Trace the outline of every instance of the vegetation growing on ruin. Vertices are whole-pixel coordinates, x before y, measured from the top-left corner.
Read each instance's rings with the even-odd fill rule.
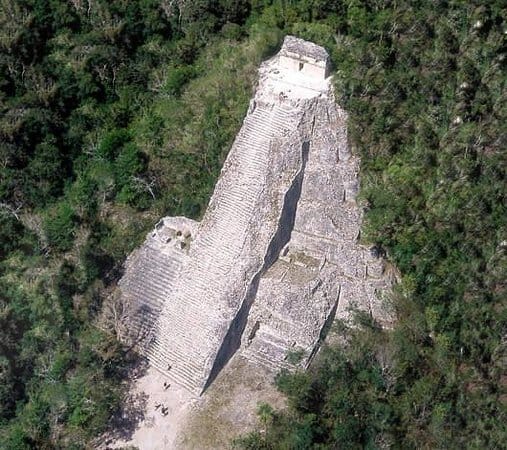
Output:
[[[197,218],[203,211],[229,147],[245,113],[260,60],[273,53],[285,32],[325,45],[334,59],[337,100],[349,112],[351,144],[362,157],[362,197],[367,210],[363,239],[384,249],[403,276],[392,301],[398,320],[394,330],[382,331],[366,317],[358,317],[359,328],[340,330],[350,345],[326,350],[310,373],[279,376],[278,385],[290,400],[287,412],[262,408],[262,431],[244,437],[236,445],[245,448],[360,448],[365,447],[500,448],[506,440],[506,334],[505,284],[507,259],[505,195],[505,127],[506,11],[501,1],[445,1],[377,2],[361,0],[127,1],[2,0],[0,12],[0,441],[6,449],[51,448],[85,448],[104,428],[122,398],[121,383],[134,356],[115,341],[113,322],[99,312],[121,273],[122,262],[161,215],[181,215]]]
[[[349,127],[351,142],[362,158],[362,197],[367,210],[362,239],[381,247],[403,275],[392,302],[398,321],[393,330],[383,331],[365,317],[358,317],[359,329],[341,329],[348,347],[327,349],[309,374],[280,375],[277,386],[288,395],[290,410],[282,413],[272,412],[266,434],[252,433],[237,444],[243,448],[285,449],[294,448],[503,448],[507,439],[506,424],[507,416],[507,352],[506,277],[507,261],[505,184],[506,144],[506,12],[500,2],[372,2],[355,0],[328,2],[306,2],[282,7],[285,29],[328,46],[333,54],[337,99],[350,114]],[[276,5],[264,10],[261,20],[273,21]]]

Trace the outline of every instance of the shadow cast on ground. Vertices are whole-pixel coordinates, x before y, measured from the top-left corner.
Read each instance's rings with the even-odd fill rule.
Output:
[[[144,376],[147,372],[149,368],[149,362],[143,357],[137,355],[132,361],[128,368],[128,377],[124,382],[124,395],[120,407],[112,416],[106,431],[96,443],[96,448],[106,450],[110,448],[109,445],[117,441],[130,441],[140,423],[145,420],[148,398],[148,394],[135,392],[133,388],[136,380]]]

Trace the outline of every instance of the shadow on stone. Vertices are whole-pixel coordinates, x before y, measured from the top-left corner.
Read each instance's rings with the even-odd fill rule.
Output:
[[[249,312],[256,295],[260,279],[262,275],[276,260],[280,252],[284,246],[290,239],[291,233],[294,226],[298,202],[301,194],[302,184],[309,153],[310,146],[309,142],[303,142],[301,150],[301,167],[292,184],[285,195],[277,230],[270,243],[265,256],[263,265],[259,272],[255,275],[248,289],[239,311],[231,323],[230,327],[218,352],[213,367],[204,387],[203,392],[207,389],[217,376],[221,370],[240,347],[242,335],[246,327]]]

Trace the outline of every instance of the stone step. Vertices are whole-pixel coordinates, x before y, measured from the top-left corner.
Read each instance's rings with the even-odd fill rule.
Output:
[[[213,224],[213,229],[208,230],[212,235],[219,234],[226,236],[231,234],[235,235],[239,232],[243,234],[246,230],[246,226],[249,225],[254,208],[245,206],[243,203],[231,197],[225,197],[223,200],[222,206],[219,207],[221,214]],[[255,199],[251,199],[252,202],[255,202]]]
[[[272,118],[273,122],[282,126],[288,127],[294,124],[292,123],[299,119],[299,115],[295,114],[291,111],[285,110],[279,108],[274,111]]]
[[[179,271],[180,267],[172,269],[174,271],[158,270],[150,265],[144,268],[143,273],[143,278],[153,277],[156,280],[166,284],[172,282],[176,277]]]
[[[185,273],[186,287],[198,286],[207,283],[207,287],[220,286],[220,281],[215,282],[211,279],[216,274],[224,273],[230,265],[230,261],[224,257],[225,253],[217,256],[217,249],[209,245],[202,245],[200,252],[196,253],[196,257],[189,264]]]
[[[285,339],[261,328],[256,334],[256,338],[258,338],[262,341],[270,345],[270,346],[277,347],[281,349],[287,349],[287,343]]]
[[[267,358],[253,351],[249,351],[242,353],[242,356],[253,364],[263,367],[271,372],[276,373],[280,371],[281,367],[275,362],[271,361]]]
[[[225,198],[234,199],[243,204],[242,206],[246,208],[252,208],[246,201],[249,197],[256,197],[255,192],[259,190],[258,187],[258,183],[252,183],[247,181],[248,180],[238,179],[237,181],[238,183],[229,191],[222,197]],[[246,181],[246,183],[238,184],[242,182],[242,181]]]
[[[202,367],[196,362],[200,360],[199,355],[195,353],[195,349],[180,346],[173,342],[156,341],[150,350],[150,354],[155,357],[160,361],[165,363],[165,371],[169,365],[173,366],[176,370],[188,372],[190,374],[198,373],[202,371]]]
[[[224,240],[216,239],[217,240],[210,239],[209,245],[203,246],[202,250],[198,256],[206,260],[205,261],[201,261],[199,265],[193,267],[201,267],[206,273],[206,278],[212,278],[212,276],[217,276],[222,277],[227,276],[239,253],[240,249],[241,248],[225,244],[220,250],[221,259],[216,257],[217,250],[217,246],[221,246]],[[222,280],[218,280],[216,285],[218,288],[221,284]],[[215,241],[215,246],[211,245]],[[211,288],[213,285],[208,284]]]
[[[147,253],[150,257],[155,259],[158,261],[165,261],[169,263],[174,262],[181,262],[182,258],[183,258],[184,254],[180,253],[181,252],[176,251],[169,253],[162,253],[158,247],[154,246],[147,246]]]
[[[247,116],[247,119],[244,121],[243,126],[252,124],[256,124],[264,126],[272,127],[283,128],[287,127],[292,118],[283,111],[278,109],[277,110],[267,111],[261,112]]]
[[[160,316],[160,324],[174,324],[178,327],[184,327],[185,333],[194,336],[206,334],[207,330],[207,324],[211,323],[216,317],[213,311],[203,311],[204,306],[203,301],[208,297],[212,296],[218,289],[211,290],[211,288],[206,289],[188,289],[182,288],[171,301],[171,304],[166,304],[163,309]],[[169,335],[172,335],[172,331],[168,329]]]
[[[243,137],[243,138],[248,137],[248,145],[264,142],[267,140],[271,140],[275,135],[280,135],[280,133],[274,133],[270,128],[270,124],[264,124],[256,122],[250,122],[245,124],[241,130],[239,135]]]
[[[231,242],[228,238],[233,238],[237,241],[237,237],[246,233],[249,227],[252,217],[253,211],[243,210],[238,208],[236,216],[234,213],[234,207],[235,203],[231,200],[224,200],[225,203],[223,209],[222,219],[215,222],[213,230],[209,233],[210,235],[207,240],[203,240],[203,242],[222,240],[226,240],[226,242]],[[232,245],[237,246],[241,244],[236,243]]]
[[[142,275],[143,279],[149,278],[153,278],[158,282],[166,285],[170,283],[178,276],[179,268],[172,273],[164,272],[150,268],[146,267],[143,271]]]
[[[265,172],[268,166],[266,162],[252,163],[247,164],[243,164],[241,169],[237,171],[238,178],[237,179],[237,183],[238,188],[247,188],[249,187],[255,190],[258,190],[259,183],[264,177]]]
[[[214,200],[214,210],[205,217],[207,222],[202,226],[191,250],[191,256],[184,268],[173,261],[166,261],[154,252],[153,260],[149,254],[145,258],[156,266],[142,274],[153,281],[145,284],[139,282],[136,291],[147,296],[150,303],[165,302],[156,324],[157,339],[148,350],[150,361],[170,379],[195,393],[200,393],[206,375],[205,360],[211,349],[217,348],[223,336],[217,334],[224,320],[230,322],[233,315],[222,302],[231,282],[229,277],[245,240],[262,186],[260,181],[264,178],[269,162],[272,140],[295,128],[295,118],[287,111],[269,105],[265,107],[260,106],[246,118],[229,155],[220,181],[222,190]],[[252,353],[252,358],[269,363],[269,350],[266,346],[271,345],[272,351],[284,352],[279,343],[272,342]],[[149,312],[141,321],[140,330],[147,330],[157,315]],[[175,290],[171,292],[171,280],[178,278],[178,282],[174,286]],[[167,371],[167,364],[172,364],[172,369]]]
[[[271,333],[261,329],[257,333],[252,343],[245,350],[245,357],[270,367],[279,369],[284,368],[289,368],[292,366],[284,360],[289,350],[289,347],[284,339]]]
[[[184,388],[188,391],[195,395],[199,395],[202,389],[198,383],[192,379],[188,379],[185,375],[181,375],[178,371],[172,371],[174,370],[167,371],[167,365],[155,358],[148,357],[151,364],[166,376],[170,383],[176,384]]]
[[[150,344],[146,341],[146,337],[150,335],[153,331],[154,323],[153,321],[142,321],[138,323],[134,321],[132,325],[136,333],[132,334],[140,337],[142,336],[145,340],[141,343],[143,348],[146,350],[149,345]]]
[[[245,154],[244,159],[249,158],[249,162],[241,161],[241,167],[235,171],[236,178],[235,179],[235,185],[240,186],[249,186],[254,187],[259,185],[259,181],[257,177],[263,176],[268,165],[269,144],[266,144],[266,154],[257,154],[246,156]]]
[[[206,266],[204,266],[205,261],[201,260],[194,260],[191,265],[188,266],[185,274],[181,277],[180,282],[171,296],[172,302],[167,305],[180,305],[180,294],[183,292],[198,290],[201,286],[207,285],[209,289],[219,285],[218,283],[212,280],[212,275],[209,268],[206,271]],[[191,307],[199,308],[199,303],[192,301],[188,306]],[[203,257],[199,254],[199,258]],[[188,305],[184,304],[183,307]]]
[[[140,329],[146,329],[146,331],[150,331],[151,330],[156,326],[156,322],[158,318],[156,314],[143,314],[139,313],[141,314],[135,314],[132,319],[133,323]]]
[[[206,313],[201,310],[208,305],[213,306],[219,298],[220,288],[206,288],[203,286],[199,286],[199,289],[190,289],[180,291],[178,297],[179,303],[189,309],[184,312],[184,315],[190,316],[191,312],[189,305],[199,303],[201,316],[199,316],[199,311],[193,314],[194,318],[193,323],[185,324],[185,327],[196,326],[198,325],[202,328],[209,324],[211,324],[217,317],[214,310]],[[206,334],[206,330],[203,329],[198,331],[192,330],[191,335],[201,335]],[[176,312],[171,315],[176,317]],[[181,320],[185,320],[183,316]]]
[[[182,305],[181,304],[174,307],[170,307],[166,306],[160,316],[159,323],[160,329],[166,331],[168,336],[175,336],[178,334],[182,334],[182,340],[192,346],[194,337],[205,335],[207,329],[206,322],[211,319],[206,316],[200,311],[186,304]],[[185,295],[182,295],[183,299],[188,301]],[[184,330],[180,333],[179,329]],[[174,325],[174,329],[170,328]]]
[[[250,192],[256,192],[260,190],[259,185],[259,179],[262,175],[262,173],[256,173],[259,172],[265,172],[263,171],[257,171],[254,169],[245,167],[240,171],[235,172],[235,178],[229,184],[227,191],[222,192],[220,197],[227,197],[233,195],[244,197],[248,195],[254,195]]]
[[[192,345],[194,341],[192,336],[180,330],[177,331],[174,326],[174,324],[164,326],[159,322],[160,329],[159,327],[156,335],[164,334],[168,335],[171,331],[170,338],[162,339],[156,344],[154,344],[153,349],[158,349],[159,353],[161,348],[169,347],[173,348],[173,353],[181,353],[174,349],[183,348],[188,348]]]
[[[214,231],[207,236],[202,238],[201,245],[205,245],[218,244],[219,246],[216,250],[216,259],[223,259],[223,255],[221,253],[221,246],[227,246],[227,248],[233,248],[240,247],[241,243],[238,238],[246,234],[249,227],[249,223],[253,215],[245,213],[245,218],[242,217],[236,221],[230,220],[231,221],[222,220],[215,222]]]
[[[168,283],[164,280],[157,279],[156,277],[151,278],[147,277],[141,279],[133,280],[133,282],[130,286],[130,289],[134,291],[139,295],[142,295],[145,289],[146,289],[152,294],[161,299],[165,299],[168,291]]]
[[[267,139],[263,139],[259,141],[252,137],[249,137],[250,140],[249,143],[243,143],[238,149],[238,160],[247,166],[254,164],[256,160],[262,159],[266,164],[271,146],[272,138]]]
[[[268,165],[268,158],[269,146],[266,144],[266,154],[261,154],[255,153],[248,156],[241,156],[246,160],[248,157],[248,161],[240,161],[240,167],[234,171],[235,178],[234,179],[235,183],[230,187],[237,186],[249,186],[254,187],[259,184],[257,179],[257,184],[252,178],[253,176],[258,177],[263,175]]]
[[[251,124],[246,124],[244,130],[244,137],[248,138],[250,147],[253,144],[264,144],[272,140],[274,136],[280,136],[280,133],[274,130],[270,129],[269,125]]]
[[[233,147],[235,151],[240,152],[247,152],[245,153],[254,152],[258,152],[262,153],[266,146],[266,140],[262,139],[258,139],[251,134],[253,133],[240,133],[237,138]]]
[[[244,121],[243,126],[246,124],[251,123],[268,124],[272,123],[273,118],[278,119],[282,118],[281,117],[280,113],[277,113],[272,110],[271,111],[263,110],[259,110],[261,111],[256,111],[252,114],[248,115]]]
[[[227,229],[231,227],[237,221],[243,228],[245,224],[249,224],[254,207],[255,206],[245,205],[245,200],[248,200],[253,203],[256,203],[256,197],[250,199],[239,200],[232,196],[227,196],[222,199],[220,206],[222,214],[221,216],[222,219],[216,223],[223,223]],[[228,217],[224,217],[226,213]],[[231,219],[235,219],[233,223]]]
[[[153,249],[145,255],[144,259],[147,265],[161,271],[172,270],[171,268],[180,266],[184,257],[184,253],[180,255],[176,250],[173,255],[170,256],[166,254],[161,253],[160,249]]]
[[[241,187],[250,187],[255,189],[255,184],[259,185],[259,179],[263,176],[265,171],[268,166],[267,162],[263,160],[256,162],[252,160],[248,164],[244,163],[241,163],[241,168],[236,171],[237,179],[236,177],[237,182],[236,186]]]
[[[242,139],[246,140],[244,147],[246,149],[250,149],[255,148],[261,150],[268,143],[277,137],[282,137],[283,135],[281,128],[278,130],[273,128],[269,125],[249,124],[246,125],[242,134]]]
[[[193,290],[197,288],[201,288],[209,290],[215,288],[221,288],[221,280],[215,280],[213,275],[222,273],[226,271],[229,265],[222,259],[201,258],[202,254],[199,254],[199,259],[194,259],[188,267],[188,270],[184,279],[185,283],[180,286],[180,291],[186,291]]]
[[[254,188],[259,185],[259,177],[263,177],[264,173],[268,166],[267,156],[263,155],[252,155],[248,156],[249,160],[248,162],[244,161],[240,161],[240,167],[234,170],[234,184],[231,183],[231,188],[238,187],[236,188],[247,187]],[[245,161],[247,157],[245,154]]]
[[[273,135],[282,136],[283,132],[290,129],[291,125],[290,121],[280,117],[275,114],[271,116],[265,120],[257,120],[253,122],[250,126],[255,126],[262,129],[267,133]]]
[[[224,239],[215,238],[215,239],[210,238],[207,244],[203,246],[199,254],[199,257],[204,259],[199,266],[192,266],[195,267],[202,267],[207,273],[207,278],[212,278],[212,275],[222,277],[227,275],[241,248],[230,245],[224,244]],[[217,248],[219,248],[221,258],[217,258]],[[220,283],[217,284],[219,287]]]
[[[248,139],[249,143],[248,147],[252,148],[255,144],[255,148],[261,149],[275,137],[281,136],[281,133],[270,129],[264,129],[258,126],[251,125],[246,127],[245,130],[244,138]]]
[[[215,256],[216,250],[211,247],[207,248],[203,246],[202,250],[199,255],[200,260],[194,262],[189,268],[189,273],[195,274],[192,285],[196,287],[199,286],[209,290],[221,287],[222,280],[221,278],[227,275],[230,269],[231,261],[226,261],[223,259],[214,260]],[[212,278],[219,277],[216,281]]]
[[[242,240],[246,232],[242,230],[235,233],[231,232],[225,232],[212,236],[206,237],[203,241],[203,245],[199,254],[200,257],[204,256],[211,258],[209,265],[217,266],[217,263],[220,267],[219,272],[224,273],[225,268],[230,267],[231,259],[235,258],[241,247],[236,241]]]
[[[163,371],[164,375],[168,378],[169,381],[179,385],[185,388],[194,394],[200,394],[201,390],[202,390],[201,385],[202,375],[198,374],[191,373],[184,370],[184,366],[178,369],[171,368],[171,370],[167,371],[167,365],[164,370],[163,364],[159,369],[159,370]]]
[[[146,270],[141,273],[142,278],[138,280],[137,284],[142,286],[146,285],[150,285],[155,288],[165,293],[169,292],[171,286],[177,277],[177,272],[172,276],[168,277],[156,271]]]
[[[161,326],[164,322],[173,323],[170,321],[179,320],[174,323],[179,324],[182,319],[187,327],[200,324],[205,316],[202,311],[202,306],[200,302],[197,302],[193,299],[188,297],[180,291],[175,293],[174,297],[168,300],[163,309],[160,315],[160,320]],[[183,303],[184,301],[188,303]]]
[[[248,205],[248,201],[255,202],[256,197],[251,198],[245,197],[241,198],[238,194],[237,198],[234,194],[222,197],[222,201],[219,205],[221,215],[217,219],[217,223],[223,223],[227,224],[232,219],[238,219],[241,221],[247,221],[250,219],[250,215],[255,206]]]
[[[163,304],[165,303],[166,297],[160,293],[148,286],[139,287],[130,288],[132,296],[137,299],[137,305],[141,306],[146,305],[153,309],[160,309]]]
[[[243,356],[252,362],[259,364],[277,373],[280,369],[292,367],[282,358],[278,358],[274,359],[272,353],[269,348],[267,344],[263,343],[258,343],[254,348],[250,348],[254,345],[253,343],[249,349],[243,353]]]
[[[134,275],[135,279],[140,278],[144,279],[155,278],[166,283],[170,282],[172,280],[176,277],[181,265],[179,264],[172,263],[168,265],[162,265],[166,260],[155,261],[157,260],[148,260],[140,263],[143,268],[143,273]]]
[[[153,309],[149,310],[145,309],[137,309],[132,316],[133,320],[140,325],[146,323],[152,324],[148,326],[156,326],[160,313],[160,309]]]
[[[245,168],[245,170],[237,180],[236,188],[233,192],[238,201],[243,208],[252,208],[255,207],[248,202],[252,201],[256,201],[262,190],[263,181],[265,177],[266,170],[263,170],[258,173],[254,170]]]
[[[150,322],[136,320],[134,316],[132,319],[131,317],[129,323],[130,331],[129,329],[130,336],[134,337],[135,336],[139,336],[144,332],[149,332],[149,326],[154,324]]]
[[[183,254],[177,258],[173,257],[169,257],[168,255],[162,255],[159,250],[157,255],[155,251],[149,255],[148,261],[155,267],[159,267],[163,270],[169,269],[172,267],[179,267],[183,260],[185,255]],[[178,250],[174,249],[174,253],[179,252]]]
[[[202,311],[196,310],[188,304],[181,304],[176,307],[165,306],[158,321],[158,325],[162,336],[170,336],[172,340],[177,338],[180,342],[184,342],[190,346],[194,345],[197,338],[205,337],[207,329],[206,323],[209,318],[203,315]]]
[[[151,357],[163,365],[164,372],[170,376],[176,374],[188,382],[192,382],[199,385],[202,380],[205,370],[204,365],[195,362],[199,361],[204,363],[204,359],[201,355],[194,352],[177,350],[174,346],[168,347],[163,347],[158,344],[151,352]],[[170,370],[166,370],[169,364],[172,366]]]

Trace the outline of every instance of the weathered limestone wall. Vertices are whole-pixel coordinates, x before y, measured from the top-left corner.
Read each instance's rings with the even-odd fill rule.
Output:
[[[120,287],[131,312],[132,336],[151,363],[175,382],[200,395],[238,348],[247,359],[274,369],[289,365],[287,353],[300,352],[302,365],[308,364],[323,337],[323,328],[337,316],[346,314],[346,307],[353,302],[373,313],[377,303],[375,290],[386,286],[381,262],[371,257],[367,249],[357,244],[361,214],[356,202],[358,162],[348,151],[345,113],[336,106],[330,81],[324,77],[329,58],[323,48],[289,36],[278,55],[261,65],[256,94],[225,163],[206,212],[200,223],[183,218],[164,218],[142,247],[129,257]],[[290,60],[298,64],[303,60],[322,72],[292,69]]]
[[[328,75],[330,63],[329,62],[329,57],[326,51],[321,47],[303,40],[291,36],[287,36],[281,49],[278,56],[278,64],[280,68],[294,72],[299,72],[307,77],[324,80]]]
[[[290,70],[296,72],[301,72],[303,75],[312,77],[325,79],[327,75],[327,68],[325,64],[319,64],[313,60],[309,60],[306,58],[298,58],[286,56],[280,56],[280,65],[285,69]]]
[[[323,332],[326,323],[333,321],[335,317],[347,317],[349,308],[355,307],[369,312],[379,319],[383,317],[376,291],[388,288],[389,282],[383,275],[383,262],[370,255],[369,249],[358,244],[361,219],[361,211],[355,200],[358,189],[359,160],[349,152],[346,133],[346,114],[335,104],[330,91],[329,96],[320,98],[314,108],[314,128],[295,219],[290,240],[281,253],[278,259],[261,277],[256,297],[243,338],[243,354],[247,359],[273,369],[290,366],[290,352],[298,356],[301,365],[307,366],[324,336]]]

